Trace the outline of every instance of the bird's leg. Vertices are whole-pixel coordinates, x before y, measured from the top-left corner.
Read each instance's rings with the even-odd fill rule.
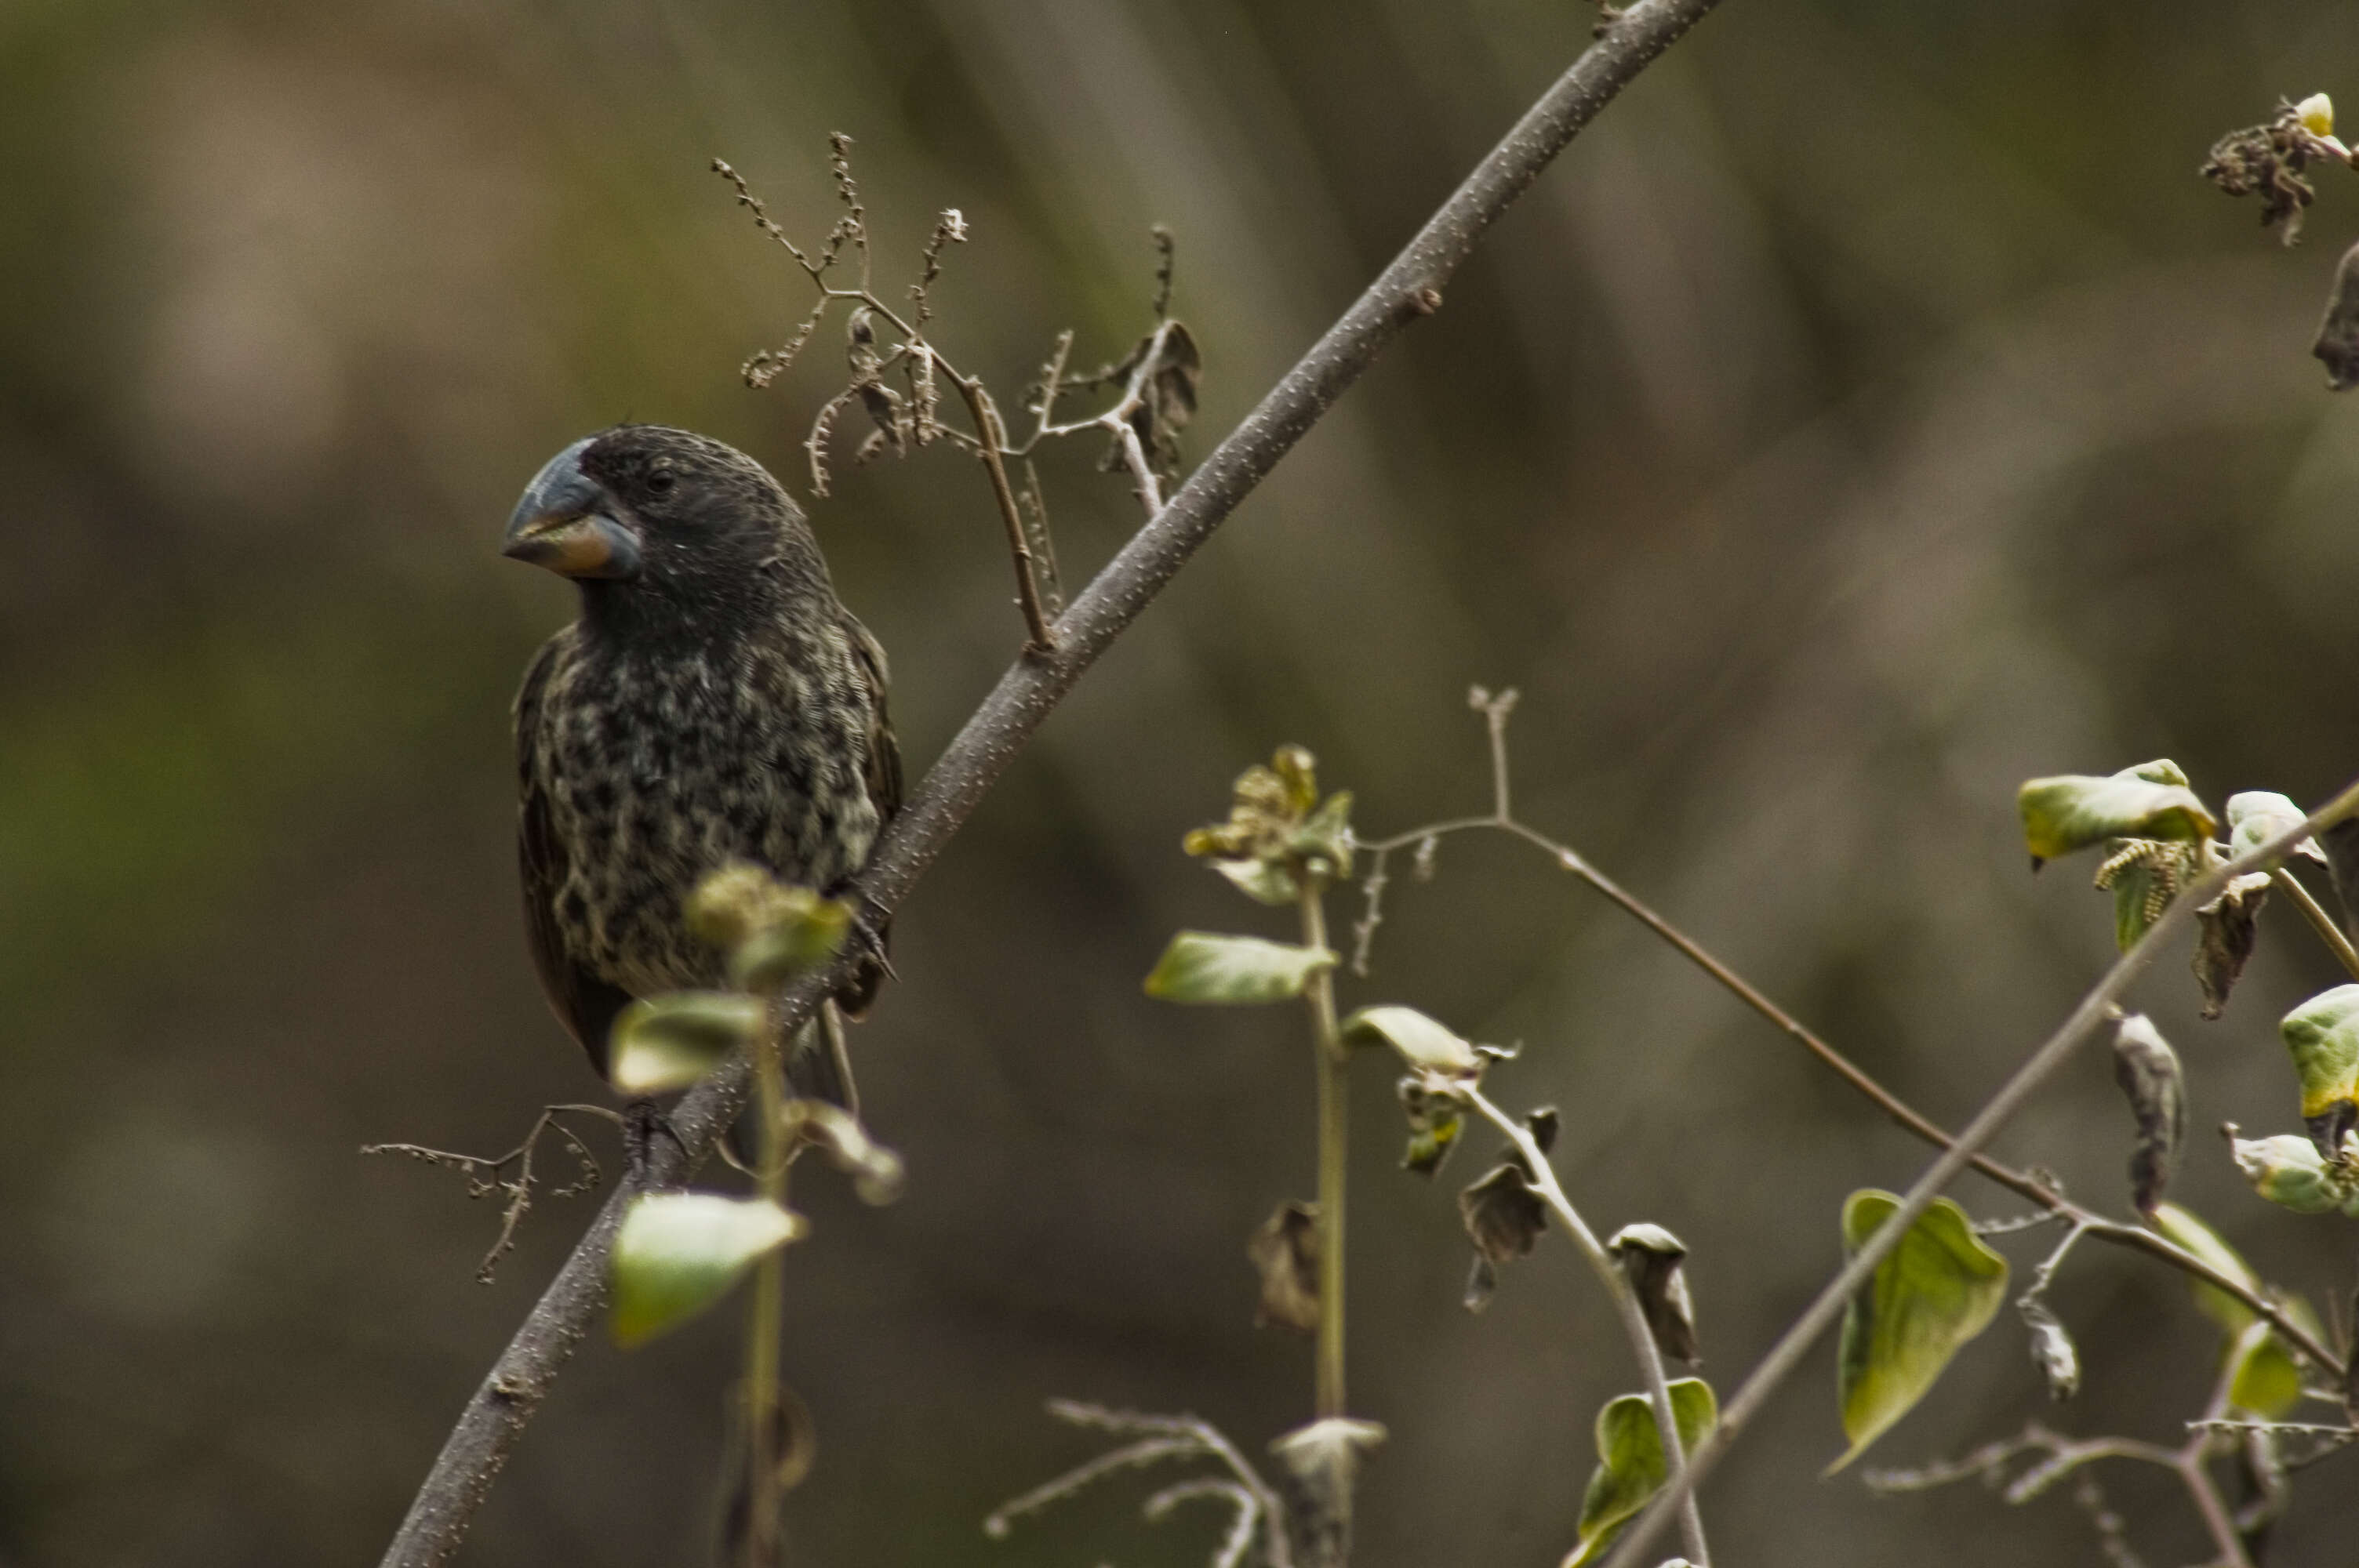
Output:
[[[899,978],[889,958],[885,937],[864,908],[854,912],[852,921],[853,929],[859,936],[869,956],[875,960],[886,979],[897,981]]]
[[[653,1175],[653,1142],[658,1136],[668,1138],[686,1156],[687,1147],[652,1097],[629,1100],[621,1116],[625,1162],[624,1182],[630,1191],[648,1191],[660,1189]]]
[[[849,1058],[846,1024],[841,1010],[832,999],[824,999],[820,1005],[820,1024],[825,1049],[831,1058],[842,1094],[842,1108],[856,1120],[859,1116],[859,1096]]]

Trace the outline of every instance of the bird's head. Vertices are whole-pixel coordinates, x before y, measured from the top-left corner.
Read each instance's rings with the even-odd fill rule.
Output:
[[[768,597],[782,584],[827,590],[826,570],[798,510],[770,474],[751,458],[712,438],[660,426],[625,425],[576,442],[550,460],[529,484],[510,517],[502,553],[577,580],[592,617],[623,622],[659,617],[706,621]]]

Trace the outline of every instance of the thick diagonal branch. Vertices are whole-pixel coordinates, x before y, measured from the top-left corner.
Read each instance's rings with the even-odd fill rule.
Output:
[[[963,728],[883,838],[858,892],[875,912],[894,909],[1067,692],[1145,609],[1229,515],[1407,325],[1439,308],[1440,289],[1489,229],[1568,143],[1654,59],[1716,6],[1717,0],[1643,0],[1625,10],[1510,130],[1387,267],[1103,569],[1059,621],[1056,649],[1017,660]],[[608,1254],[629,1194],[617,1193],[586,1233],[462,1412],[384,1560],[388,1568],[419,1568],[449,1560],[519,1435],[605,1301]],[[721,1067],[680,1103],[670,1120],[680,1140],[656,1139],[649,1170],[655,1180],[674,1180],[701,1159],[744,1102],[748,1080],[742,1056]],[[798,1028],[836,978],[813,974],[779,1001],[781,1024]]]

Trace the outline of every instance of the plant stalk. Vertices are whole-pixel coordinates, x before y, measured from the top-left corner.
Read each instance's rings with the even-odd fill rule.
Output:
[[[1686,1450],[1678,1427],[1664,1362],[1642,1304],[1629,1281],[1569,1199],[1548,1158],[1527,1126],[1508,1115],[1475,1087],[1465,1090],[1467,1103],[1510,1140],[1531,1173],[1529,1185],[1560,1221],[1609,1293],[1640,1369],[1665,1458],[1667,1484],[1682,1485],[1687,1468]],[[1680,1521],[1684,1552],[1695,1568],[1711,1568],[1697,1498],[1690,1488],[1681,1501]]]
[[[778,1559],[778,1490],[776,1483],[778,1457],[774,1448],[779,1406],[780,1342],[782,1334],[784,1247],[770,1249],[756,1264],[748,1316],[745,1357],[745,1454],[747,1509],[742,1568],[772,1568]],[[783,1207],[787,1194],[788,1163],[784,1143],[784,1092],[775,1010],[770,1023],[761,1030],[753,1047],[753,1068],[759,1118],[756,1184],[759,1195]]]
[[[2339,926],[2288,867],[2280,866],[2272,871],[2273,885],[2289,897],[2323,942],[2354,979],[2359,979],[2359,953]]]
[[[1344,1257],[1347,1142],[1347,1057],[1338,1035],[1332,965],[1314,973],[1305,991],[1310,1011],[1318,1076],[1319,1147],[1318,1191],[1319,1319],[1314,1385],[1314,1412],[1321,1420],[1345,1414],[1345,1289]],[[1300,900],[1304,944],[1317,950],[1328,947],[1323,906],[1324,879],[1304,877]]]

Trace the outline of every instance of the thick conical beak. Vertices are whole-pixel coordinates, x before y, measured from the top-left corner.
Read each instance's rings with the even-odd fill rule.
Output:
[[[610,514],[606,492],[581,468],[580,456],[591,442],[585,438],[554,457],[528,485],[512,514],[504,539],[502,554],[573,579],[627,579],[638,574],[641,556],[636,531]]]

